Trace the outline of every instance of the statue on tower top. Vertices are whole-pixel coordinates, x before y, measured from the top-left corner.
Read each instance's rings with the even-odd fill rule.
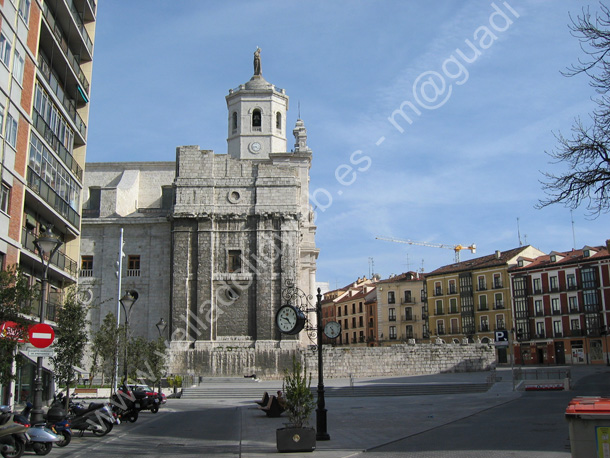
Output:
[[[262,76],[261,60],[260,56],[261,50],[258,46],[256,50],[254,53],[254,75],[257,76]]]

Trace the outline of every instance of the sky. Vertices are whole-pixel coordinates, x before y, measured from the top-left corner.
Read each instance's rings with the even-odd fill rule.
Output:
[[[571,211],[559,204],[537,210],[538,199],[543,199],[542,171],[559,173],[564,168],[545,153],[555,149],[557,133],[569,136],[575,118],[588,122],[595,94],[585,74],[567,78],[561,72],[584,56],[578,40],[569,33],[570,14],[577,17],[588,2],[539,0],[477,1],[317,0],[303,1],[102,0],[98,4],[87,153],[87,162],[128,161],[175,161],[175,147],[188,144],[226,154],[227,121],[226,94],[252,77],[252,55],[260,47],[264,79],[285,90],[290,99],[287,125],[291,130],[300,114],[308,131],[308,145],[313,151],[309,200],[316,213],[318,257],[317,279],[337,288],[376,272],[384,278],[410,270],[428,272],[454,262],[454,250],[376,240],[376,236],[444,245],[476,245],[476,254],[462,250],[461,261],[529,244],[547,253],[604,244],[610,236],[608,213],[593,219],[584,207]],[[287,145],[295,144],[291,134]],[[593,13],[599,4],[591,3]]]

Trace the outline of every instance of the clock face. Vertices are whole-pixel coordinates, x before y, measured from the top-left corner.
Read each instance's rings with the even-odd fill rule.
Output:
[[[335,321],[331,322],[327,323],[324,328],[324,334],[329,338],[333,339],[339,336],[339,335],[341,331],[341,324]]]
[[[261,148],[261,144],[258,142],[252,142],[249,146],[250,151],[254,153],[256,153],[260,152]]]
[[[288,305],[283,305],[278,311],[276,315],[276,324],[281,332],[285,334],[296,334],[303,329],[305,322],[305,317],[303,313],[295,307]]]

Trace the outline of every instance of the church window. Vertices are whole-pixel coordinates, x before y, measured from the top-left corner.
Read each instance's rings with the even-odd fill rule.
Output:
[[[282,117],[281,112],[277,112],[276,115],[276,129],[281,130],[282,126]]]
[[[236,132],[238,127],[237,114],[238,113],[234,112],[232,114],[232,132],[234,133]]]
[[[257,131],[261,131],[262,123],[262,117],[261,112],[259,109],[255,109],[252,114],[252,124],[253,130]]]
[[[127,277],[139,277],[140,275],[140,255],[128,255]]]
[[[82,256],[81,257],[81,267],[80,276],[83,277],[92,277],[93,275],[93,256],[91,255],[84,255]]]
[[[228,272],[239,272],[241,269],[241,251],[239,250],[229,250],[228,253]]]

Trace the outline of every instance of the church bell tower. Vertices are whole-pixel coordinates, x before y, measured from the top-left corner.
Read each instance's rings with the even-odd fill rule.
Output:
[[[286,127],[286,115],[288,108],[288,97],[283,89],[278,88],[264,79],[262,75],[260,51],[258,47],[254,54],[254,74],[249,81],[235,89],[231,89],[226,97],[228,112],[228,154],[232,157],[238,159],[268,159],[270,153],[278,153],[287,152]]]

